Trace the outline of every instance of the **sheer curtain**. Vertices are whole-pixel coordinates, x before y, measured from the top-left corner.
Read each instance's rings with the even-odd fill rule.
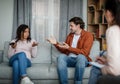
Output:
[[[32,2],[31,4],[32,0],[14,0],[14,13],[13,22],[13,26],[12,39],[15,38],[16,34],[17,27],[21,24],[27,24],[30,28],[31,26],[31,12],[32,14],[31,7]]]
[[[59,38],[59,19],[60,15],[59,17],[60,11],[60,0],[32,0],[32,23],[31,32],[32,30],[31,34],[32,32],[31,36],[37,40],[39,42],[46,42],[46,38],[50,38],[48,37],[53,36],[58,40]]]

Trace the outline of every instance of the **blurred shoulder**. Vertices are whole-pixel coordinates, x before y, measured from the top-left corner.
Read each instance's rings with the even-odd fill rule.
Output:
[[[112,25],[114,26],[110,26],[107,30],[106,33],[111,33],[109,32],[114,33],[118,33],[116,32],[120,33],[120,27],[117,25]]]

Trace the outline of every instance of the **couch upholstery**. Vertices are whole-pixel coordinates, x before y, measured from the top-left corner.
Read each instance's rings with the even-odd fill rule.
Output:
[[[56,67],[56,63],[57,63],[56,59],[59,53],[54,46],[48,43],[40,43],[38,47],[38,50],[37,57],[32,59],[32,67],[28,68],[27,71],[28,75],[35,84],[59,84],[58,76],[57,74]],[[0,51],[0,84],[12,84],[12,68],[8,66],[8,57],[7,59],[8,46],[9,42],[5,42],[5,46],[3,51]],[[100,50],[100,45],[98,41],[94,41],[90,54],[90,58],[91,56],[93,60],[95,60],[95,56],[97,56],[99,54]],[[83,79],[83,84],[87,84],[90,73],[90,71],[91,67],[86,67]],[[68,74],[69,84],[75,84],[73,83],[74,73],[74,68],[68,68]]]

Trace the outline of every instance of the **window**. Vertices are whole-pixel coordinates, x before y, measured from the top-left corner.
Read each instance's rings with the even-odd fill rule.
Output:
[[[39,42],[45,42],[47,37],[48,38],[51,36],[55,36],[56,39],[59,39],[59,20],[60,14],[59,16],[60,12],[60,0],[32,0],[32,26],[31,31],[32,31],[31,33],[33,34],[31,34],[33,38],[34,38]]]

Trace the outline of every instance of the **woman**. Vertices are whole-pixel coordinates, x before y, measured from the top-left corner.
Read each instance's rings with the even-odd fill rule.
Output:
[[[109,25],[109,27],[106,32],[106,36],[107,48],[107,53],[106,58],[102,57],[99,57],[95,60],[100,63],[105,64],[105,66],[104,67],[100,69],[95,67],[92,67],[92,68],[89,80],[89,84],[96,84],[99,77],[103,75],[109,75],[116,76],[120,75],[120,50],[119,52],[120,48],[120,0],[106,0],[105,5],[105,16],[107,21]]]
[[[38,43],[35,40],[31,39],[30,34],[30,29],[27,25],[24,24],[20,25],[17,29],[16,34],[16,38],[10,42],[10,44],[8,54],[9,60],[9,64],[13,69],[13,84],[19,84],[20,78],[21,80],[21,84],[34,84],[29,78],[27,75],[26,71],[27,67],[31,67],[31,58],[36,56],[37,48]]]

